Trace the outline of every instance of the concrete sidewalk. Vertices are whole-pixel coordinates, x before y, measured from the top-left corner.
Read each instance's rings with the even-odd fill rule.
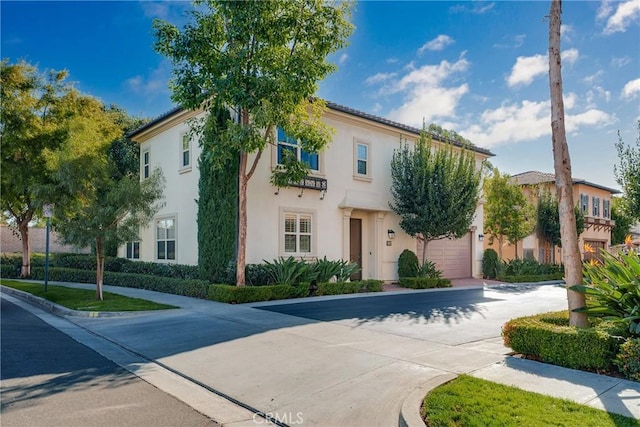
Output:
[[[164,390],[162,383],[182,385],[183,391],[167,385],[167,391],[224,425],[258,425],[254,412],[266,413],[288,425],[349,426],[378,426],[403,425],[422,425],[418,413],[420,402],[428,390],[463,373],[559,397],[640,419],[640,383],[562,368],[506,356],[509,349],[503,347],[499,327],[508,318],[567,307],[565,289],[554,287],[532,287],[522,291],[502,290],[494,288],[476,289],[485,298],[473,304],[474,310],[454,319],[409,317],[402,312],[379,319],[341,319],[333,321],[320,321],[287,315],[248,306],[237,306],[142,290],[105,286],[106,291],[178,306],[179,310],[106,318],[66,317],[67,321],[50,315],[57,327],[90,337],[84,340],[99,352],[137,374],[156,372],[148,380]],[[385,293],[373,296],[341,296],[348,304],[365,305],[393,294]],[[467,292],[466,289],[427,292]],[[118,352],[127,355],[116,361]],[[90,284],[74,287],[93,288]]]

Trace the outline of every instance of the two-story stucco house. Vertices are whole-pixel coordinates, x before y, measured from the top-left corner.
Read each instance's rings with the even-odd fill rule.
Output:
[[[572,178],[573,200],[584,216],[584,230],[579,237],[579,246],[583,254],[583,258],[599,257],[600,249],[610,248],[611,243],[611,230],[616,223],[611,218],[611,201],[614,194],[619,194],[618,190],[613,189],[581,179]],[[530,201],[535,205],[541,191],[546,191],[556,195],[555,174],[535,171],[529,171],[511,176],[513,181],[521,186]],[[561,248],[552,248],[549,243],[541,240],[533,233],[518,243],[518,254],[522,257],[533,257],[541,263],[558,263],[562,262]],[[507,245],[503,250],[503,256],[508,259],[515,257],[513,245]],[[585,252],[585,243],[593,248],[594,252]],[[488,243],[484,243],[486,247],[492,247]],[[498,244],[494,240],[494,245]]]
[[[415,142],[421,130],[332,103],[327,103],[328,109],[323,120],[335,130],[333,140],[323,152],[312,155],[304,152],[280,130],[276,130],[278,146],[268,147],[248,185],[248,213],[246,263],[259,263],[281,257],[348,259],[360,264],[362,279],[374,278],[393,282],[397,277],[397,260],[400,253],[407,248],[417,252],[417,242],[399,227],[399,218],[389,207],[391,181],[390,164],[394,150],[399,147],[400,138]],[[141,180],[157,167],[161,168],[166,179],[165,204],[148,228],[140,230],[140,241],[127,244],[120,252],[121,256],[148,261],[196,264],[198,259],[197,234],[198,160],[201,150],[198,143],[188,138],[188,119],[205,113],[177,108],[151,122],[129,136],[141,146]],[[481,276],[480,266],[483,250],[478,237],[483,227],[483,210],[479,202],[474,221],[467,235],[458,240],[442,240],[430,243],[428,256],[448,278]],[[292,149],[311,167],[312,173],[300,186],[277,189],[271,185],[269,179],[272,170],[278,163],[281,149]],[[493,153],[483,148],[472,147],[478,166]]]

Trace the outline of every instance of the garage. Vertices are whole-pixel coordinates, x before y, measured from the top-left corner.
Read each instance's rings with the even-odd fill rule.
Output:
[[[471,233],[467,233],[465,236],[459,239],[444,239],[432,241],[428,245],[427,260],[435,263],[437,268],[443,273],[443,277],[448,279],[463,278],[467,278],[472,276],[471,247]],[[422,253],[422,243],[418,242],[417,254],[419,259],[421,259]]]

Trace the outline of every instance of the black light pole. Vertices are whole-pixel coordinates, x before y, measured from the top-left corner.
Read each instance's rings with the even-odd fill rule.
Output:
[[[53,214],[53,205],[49,204],[45,204],[43,207],[43,212],[46,219],[46,233],[45,256],[45,278],[44,289],[46,293],[48,288],[49,270],[49,253],[50,231],[50,219]]]

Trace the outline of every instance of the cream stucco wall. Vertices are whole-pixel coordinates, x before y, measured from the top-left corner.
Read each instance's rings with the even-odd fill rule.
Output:
[[[416,241],[403,232],[399,225],[399,218],[389,207],[391,182],[390,163],[394,149],[399,147],[400,137],[414,142],[415,135],[339,111],[329,110],[324,121],[335,130],[332,142],[320,156],[320,170],[311,176],[326,178],[328,191],[324,194],[317,190],[294,188],[275,188],[269,182],[271,171],[276,164],[276,147],[268,147],[248,185],[247,207],[248,211],[246,262],[255,264],[289,254],[284,253],[283,234],[283,212],[307,213],[313,216],[312,251],[310,258],[349,259],[349,218],[357,218],[362,220],[362,277],[391,281],[397,278],[397,258],[404,249],[416,250]],[[197,160],[201,150],[196,142],[192,144],[192,170],[185,172],[179,166],[181,137],[190,128],[184,120],[173,120],[141,136],[141,153],[149,149],[152,168],[160,166],[166,178],[165,205],[155,218],[173,217],[177,220],[176,241],[177,263],[196,264],[198,259],[197,248],[197,217],[198,179]],[[481,275],[482,244],[477,244],[477,236],[482,228],[482,204],[479,204],[472,226],[472,273],[477,277]],[[354,171],[354,144],[355,140],[369,144],[369,179],[359,178]],[[155,226],[141,230],[141,260],[157,261],[155,251]],[[386,231],[392,229],[396,237],[390,240]],[[477,154],[478,167],[486,156]]]

